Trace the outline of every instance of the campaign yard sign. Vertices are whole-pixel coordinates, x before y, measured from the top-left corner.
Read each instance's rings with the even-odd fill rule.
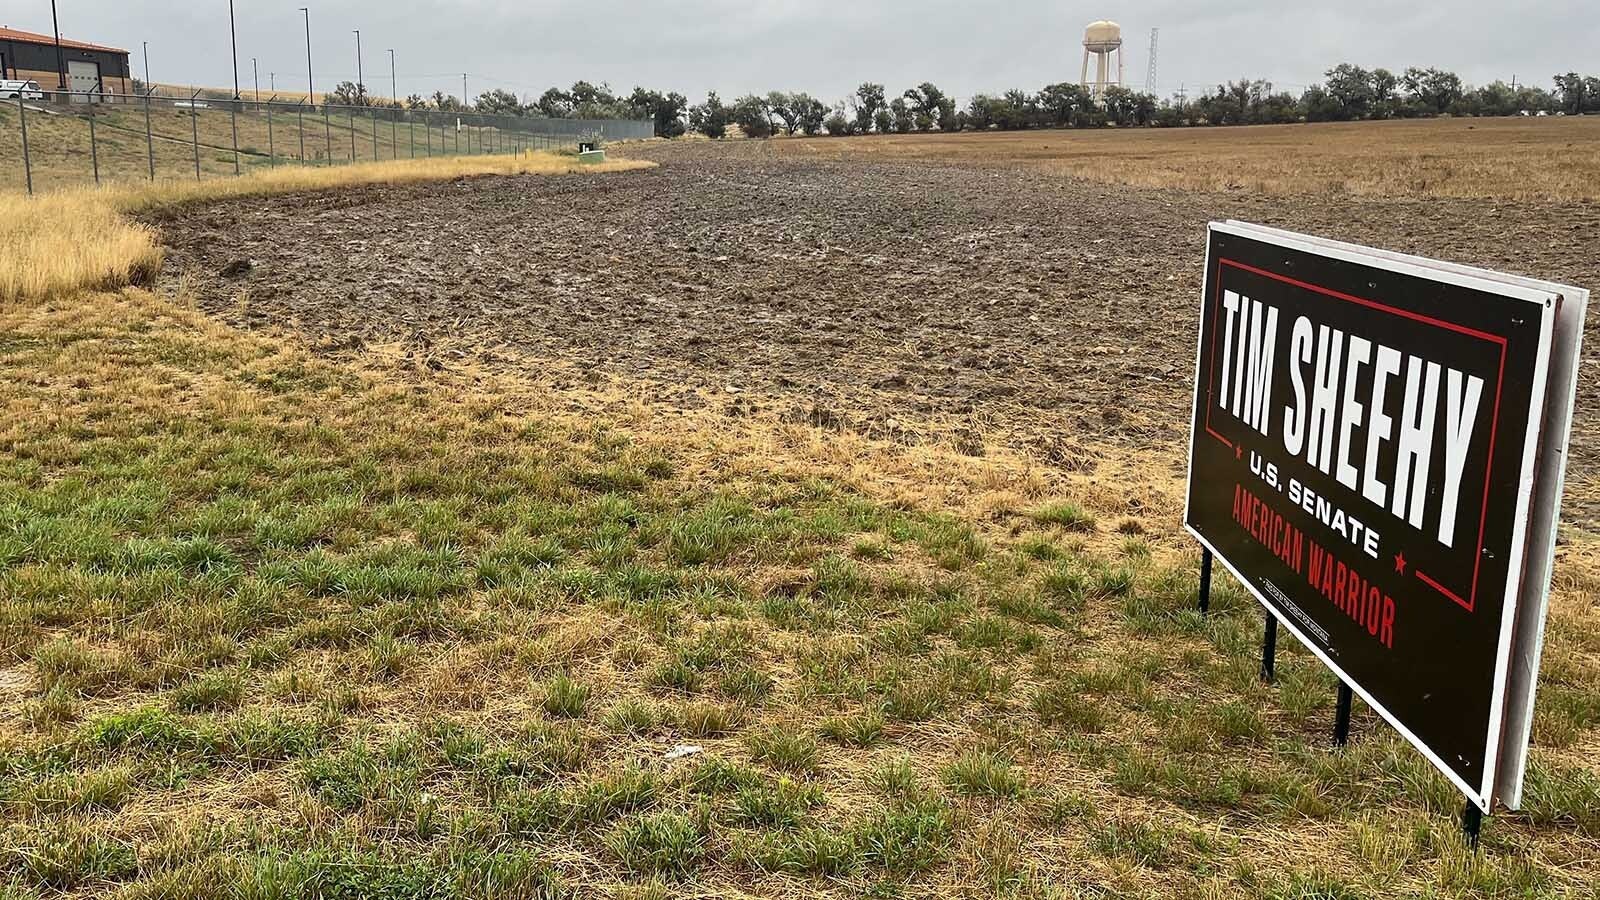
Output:
[[[1379,251],[1241,223],[1215,223],[1210,227],[1197,359],[1185,525],[1277,619],[1418,748],[1480,808],[1519,804],[1587,292],[1574,288]]]

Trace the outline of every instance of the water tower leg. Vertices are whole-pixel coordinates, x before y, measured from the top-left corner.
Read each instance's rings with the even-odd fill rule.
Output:
[[[1117,84],[1122,87],[1125,83],[1124,74],[1124,54],[1120,47],[1117,51]]]
[[[1097,71],[1096,96],[1103,95],[1106,86],[1109,74],[1109,53],[1102,52],[1097,55],[1098,60]]]
[[[1083,55],[1082,71],[1080,81],[1083,86],[1087,87],[1089,83],[1088,79],[1090,56],[1090,51],[1086,48]]]

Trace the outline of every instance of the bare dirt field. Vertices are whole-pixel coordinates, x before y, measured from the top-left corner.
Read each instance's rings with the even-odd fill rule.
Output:
[[[975,455],[998,443],[1036,455],[1047,464],[1081,472],[1125,450],[1149,450],[1168,465],[1156,482],[1177,474],[1185,434],[1197,291],[1206,220],[1237,218],[1403,251],[1589,285],[1600,285],[1600,260],[1592,251],[1600,210],[1595,204],[1203,192],[1094,183],[1019,164],[940,160],[890,161],[863,142],[835,141],[825,160],[798,141],[649,145],[630,151],[662,166],[627,178],[495,179],[356,190],[190,208],[159,219],[169,247],[168,278],[195,291],[202,306],[234,325],[302,329],[330,352],[404,340],[416,354],[454,354],[499,367],[538,368],[543,360],[633,381],[654,399],[741,414],[759,410],[907,441],[944,439]],[[1599,385],[1585,367],[1567,520],[1591,526],[1600,510],[1592,485],[1600,472]],[[1074,141],[1075,135],[1035,134],[1035,141]]]
[[[1246,191],[1280,194],[1483,198],[1509,200],[1596,201],[1600,196],[1600,116],[1405,120],[1219,128],[1126,129],[889,135],[846,140],[821,138],[742,143],[735,152],[792,156],[801,158],[957,162],[987,167],[1015,168],[1143,187],[1172,187],[1209,191]]]

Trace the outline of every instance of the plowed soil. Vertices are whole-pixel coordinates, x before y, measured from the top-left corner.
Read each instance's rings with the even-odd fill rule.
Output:
[[[1267,197],[1108,185],[996,164],[804,160],[754,142],[649,145],[631,152],[660,161],[660,169],[621,175],[479,179],[225,202],[161,214],[170,290],[183,277],[204,308],[235,325],[297,329],[331,353],[353,352],[373,343],[407,342],[421,355],[467,352],[493,365],[537,366],[542,359],[641,382],[640,390],[686,405],[712,404],[737,414],[764,407],[816,423],[917,440],[942,432],[972,454],[996,442],[1033,451],[1048,464],[1081,469],[1122,448],[1154,449],[1177,466],[1185,444],[1205,223],[1211,219],[1242,219],[1438,258],[1600,287],[1600,205],[1440,200]],[[1587,341],[1567,519],[1588,526],[1600,517],[1594,482],[1600,471],[1600,387],[1592,366],[1600,341]]]

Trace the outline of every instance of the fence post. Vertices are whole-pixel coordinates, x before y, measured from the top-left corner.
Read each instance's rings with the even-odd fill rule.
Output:
[[[391,112],[391,151],[392,159],[398,159],[398,130],[399,108],[393,108]]]
[[[353,163],[356,159],[356,154],[357,150],[356,143],[356,128],[354,124],[354,109],[347,110],[348,118],[348,127],[350,139],[350,161]]]
[[[21,130],[22,150],[27,190],[29,195],[33,194],[33,184],[31,172],[31,161],[28,138],[25,104],[22,95],[23,91],[19,91],[17,99]]]
[[[238,141],[237,116],[239,97],[234,97],[229,104],[235,174],[237,176],[241,174],[240,155]]]
[[[273,128],[272,107],[270,99],[266,107],[266,116],[268,128],[269,150],[269,167],[275,167],[276,163],[275,154],[275,138]],[[261,108],[258,100],[257,106],[258,110]]]
[[[144,97],[144,115],[146,131],[149,180],[153,182],[155,178],[155,160],[153,146],[153,136],[151,123],[150,98],[154,88],[147,86],[147,91]]]
[[[297,101],[296,107],[297,111],[297,126],[300,150],[299,154],[300,158],[300,163],[303,167],[306,161],[305,150],[305,136],[303,119],[304,109],[303,101]]]
[[[415,159],[415,118],[408,118],[408,135],[409,157]]]
[[[192,141],[195,176],[197,181],[201,180],[201,173],[197,124],[198,110],[196,106],[196,99],[199,95],[198,91],[191,96],[190,102]]]
[[[325,143],[327,164],[332,166],[331,129],[331,125],[329,109],[325,96],[325,101],[322,108],[325,128]]]
[[[372,130],[373,157],[374,161],[378,161],[380,157],[377,114],[375,108],[369,108],[369,116],[371,120]]]
[[[88,121],[91,145],[91,155],[95,186],[100,186],[100,172],[98,162],[97,136],[96,132],[95,117],[91,109],[86,116]]]

